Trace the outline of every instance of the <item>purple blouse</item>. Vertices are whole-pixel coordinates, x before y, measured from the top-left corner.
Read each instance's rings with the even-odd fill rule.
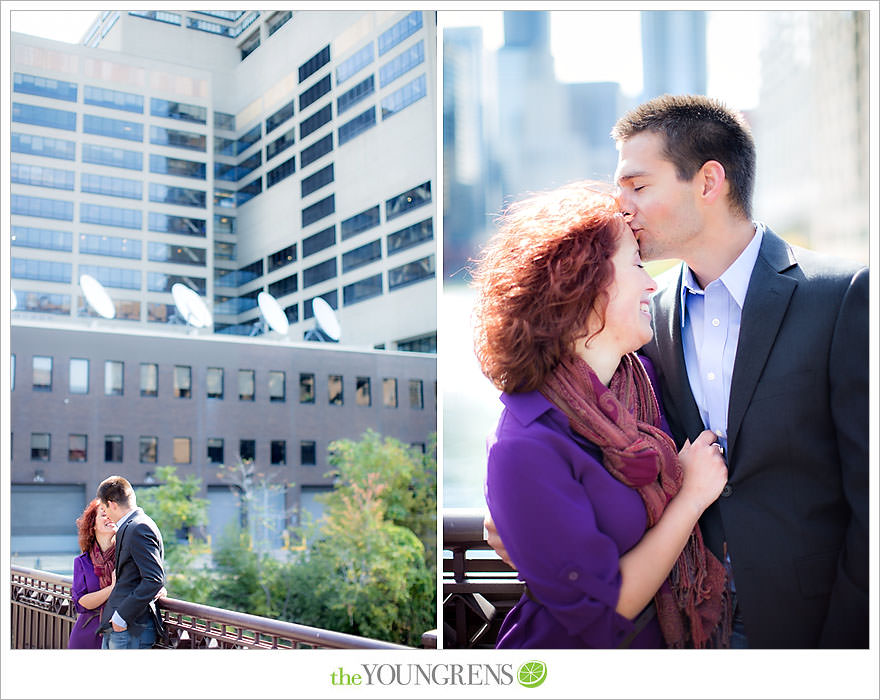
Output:
[[[601,449],[573,431],[566,416],[538,391],[500,396],[505,406],[489,447],[486,493],[490,513],[500,536],[534,599],[524,595],[503,621],[496,648],[615,648],[634,628],[633,622],[615,612],[621,586],[620,557],[640,541],[646,529],[647,515],[639,493],[616,479],[603,467]],[[656,617],[630,642],[630,648],[662,648],[664,644]],[[653,381],[653,368],[643,360]],[[665,418],[661,427],[668,432]]]
[[[83,595],[100,590],[100,582],[88,553],[84,553],[74,559],[74,565],[72,591],[72,598],[78,615],[69,639],[68,648],[73,649],[101,649],[102,638],[98,633],[102,606],[93,610],[87,609],[80,604],[79,600]]]

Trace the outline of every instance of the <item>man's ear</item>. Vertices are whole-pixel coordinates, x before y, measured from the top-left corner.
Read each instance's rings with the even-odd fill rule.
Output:
[[[720,162],[713,160],[708,160],[699,170],[697,176],[702,186],[701,196],[706,204],[713,204],[726,190],[726,174],[723,166]]]

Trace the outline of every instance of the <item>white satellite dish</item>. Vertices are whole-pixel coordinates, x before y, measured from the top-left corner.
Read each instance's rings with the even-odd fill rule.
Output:
[[[86,300],[93,310],[106,319],[113,319],[116,313],[114,304],[109,295],[102,284],[93,277],[87,274],[80,275],[79,283]]]
[[[200,328],[212,325],[212,318],[211,314],[202,298],[192,289],[181,283],[176,283],[171,287],[171,292],[176,306],[179,313],[186,323],[196,328]]]
[[[314,314],[319,330],[323,332],[332,341],[338,342],[340,337],[340,326],[332,308],[323,298],[317,297],[312,300]]]
[[[269,328],[282,335],[287,335],[289,328],[289,322],[282,308],[276,299],[272,295],[264,291],[258,294],[257,302],[264,319]]]

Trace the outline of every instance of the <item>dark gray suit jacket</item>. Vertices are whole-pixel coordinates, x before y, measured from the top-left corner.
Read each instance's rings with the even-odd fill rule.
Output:
[[[767,228],[747,292],[732,380],[728,421],[728,485],[721,497],[705,513],[700,523],[707,543],[720,558],[726,540],[734,571],[735,583],[749,644],[758,648],[868,647],[868,369],[869,284],[868,269],[790,246]],[[642,350],[652,359],[660,378],[668,421],[678,444],[694,439],[704,427],[688,381],[681,344],[680,273],[677,280],[653,297],[654,340]]]
[[[150,605],[166,581],[163,565],[164,547],[161,534],[155,523],[140,508],[136,508],[134,513],[118,530],[116,536],[116,584],[104,606],[101,622],[102,630],[111,627],[110,622],[113,612],[117,610],[122,618],[127,622],[129,633],[133,636],[139,636],[144,630],[158,622],[155,606]]]

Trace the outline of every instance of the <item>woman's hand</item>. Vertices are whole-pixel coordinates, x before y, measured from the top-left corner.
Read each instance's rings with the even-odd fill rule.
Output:
[[[683,472],[683,483],[678,497],[683,497],[697,508],[699,515],[713,502],[718,498],[728,479],[728,470],[715,434],[709,430],[705,430],[691,444],[688,439],[679,454]]]

